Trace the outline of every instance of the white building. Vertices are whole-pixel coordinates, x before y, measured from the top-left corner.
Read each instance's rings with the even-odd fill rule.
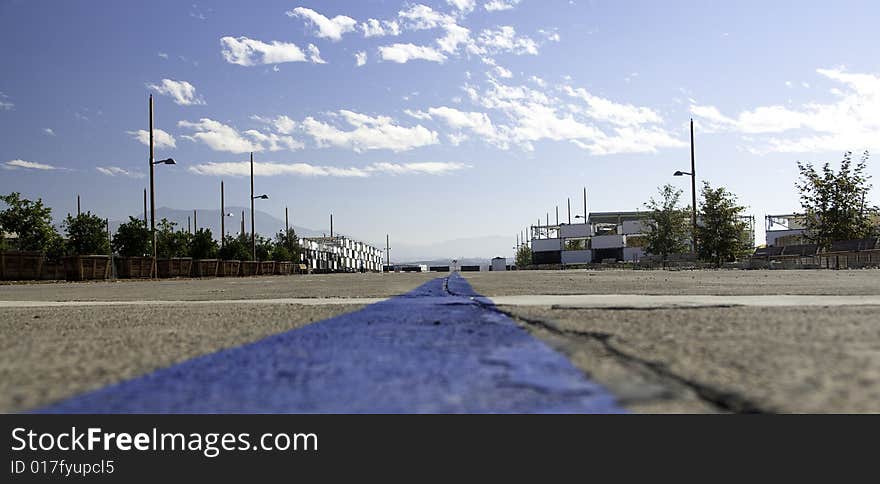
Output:
[[[382,268],[382,262],[383,252],[379,249],[362,242],[343,236],[335,236],[331,237],[305,237],[300,240],[303,251],[301,258],[301,263],[307,266],[310,271],[325,272],[380,272]]]

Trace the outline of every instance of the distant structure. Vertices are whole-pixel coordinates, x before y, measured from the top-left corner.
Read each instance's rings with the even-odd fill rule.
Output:
[[[326,272],[380,272],[382,268],[382,261],[383,251],[364,242],[358,241],[345,236],[335,235],[328,237],[304,237],[300,239],[300,244],[303,249],[300,262],[305,265],[309,271],[321,273]]]
[[[609,262],[637,262],[646,257],[647,239],[645,235],[649,230],[650,212],[590,212],[586,223],[568,224],[564,223],[537,225],[530,226],[530,247],[532,251],[532,263],[536,265],[566,264],[583,264]],[[754,216],[741,217],[747,224],[748,237],[754,242]]]
[[[780,215],[765,215],[765,222],[766,245],[770,247],[783,247],[793,245],[802,245],[807,243],[805,236],[806,228],[803,222],[803,216],[796,214],[784,214]]]
[[[496,257],[491,260],[490,269],[492,271],[503,271],[507,270],[506,258],[500,257]]]

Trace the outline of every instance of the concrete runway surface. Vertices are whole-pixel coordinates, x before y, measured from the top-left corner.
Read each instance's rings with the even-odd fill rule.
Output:
[[[462,307],[477,305],[494,314],[508,317],[533,337],[522,340],[490,332],[490,344],[456,356],[465,339],[434,355],[445,363],[428,367],[416,363],[420,351],[387,346],[399,354],[400,378],[437,388],[436,381],[457,382],[472,375],[484,375],[467,392],[451,391],[442,395],[459,406],[426,405],[442,396],[422,391],[423,400],[392,399],[396,405],[332,408],[333,394],[323,394],[325,411],[494,411],[615,411],[613,407],[560,406],[522,394],[515,398],[532,406],[501,405],[511,394],[478,401],[479,390],[528,374],[531,382],[555,379],[534,364],[544,354],[556,371],[566,366],[546,353],[519,352],[501,362],[475,356],[539,340],[580,370],[582,381],[570,380],[569,385],[590,387],[594,395],[609,393],[624,410],[644,412],[880,412],[880,271],[620,271],[531,271],[463,274],[475,292]],[[262,345],[266,338],[304,338],[296,328],[327,325],[326,319],[366,311],[389,323],[398,320],[407,326],[384,328],[392,333],[415,330],[428,341],[451,341],[444,319],[458,328],[479,317],[448,314],[437,308],[422,310],[423,315],[441,314],[437,327],[399,316],[424,303],[399,297],[444,274],[340,274],[332,275],[226,279],[1,285],[0,295],[0,411],[33,411],[126,382],[253,342]],[[352,351],[335,353],[337,374],[353,374]],[[301,388],[321,388],[327,374],[312,372]],[[477,366],[457,374],[447,362],[466,360]],[[360,367],[369,369],[379,353],[361,353]],[[280,406],[276,411],[322,411],[322,407]],[[346,340],[350,350],[366,346],[366,339]],[[473,370],[485,364],[486,372]]]

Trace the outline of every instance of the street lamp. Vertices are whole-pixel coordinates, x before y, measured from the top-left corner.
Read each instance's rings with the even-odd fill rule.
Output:
[[[256,255],[255,222],[254,203],[254,199],[261,199],[265,200],[270,198],[265,194],[254,196],[254,184],[253,151],[250,154],[250,183],[251,193],[250,191],[251,199],[251,220],[252,230],[251,234],[252,244],[252,258],[255,262],[257,260]]]
[[[694,144],[694,131],[693,118],[690,122],[691,159],[691,172],[679,171],[674,171],[673,176],[691,176],[692,198],[692,250],[695,254],[697,251],[697,217],[696,213],[697,209],[696,200],[696,180],[695,167]]]
[[[171,157],[164,160],[155,161],[154,152],[154,128],[153,97],[150,93],[149,102],[149,164],[150,186],[150,205],[151,223],[150,227],[151,231],[152,249],[153,262],[152,263],[152,273],[156,275],[157,244],[155,226],[155,193],[154,170],[154,166],[158,164],[173,165],[177,164]]]

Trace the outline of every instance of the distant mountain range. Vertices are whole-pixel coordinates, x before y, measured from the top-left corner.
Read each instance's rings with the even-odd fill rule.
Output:
[[[435,265],[449,265],[454,258],[464,265],[487,265],[490,259],[497,256],[508,257],[509,263],[512,262],[513,244],[509,237],[492,236],[465,238],[421,244],[396,243],[392,240],[391,259],[393,263],[405,263]],[[256,210],[256,232],[265,236],[271,236],[284,228],[284,220],[262,211]],[[225,209],[234,215],[226,217],[226,235],[236,235],[241,229],[241,214],[245,212],[245,231],[250,233],[250,208],[231,206]],[[156,210],[157,222],[163,218],[177,223],[184,231],[193,221],[193,211],[161,207]],[[220,236],[220,211],[215,209],[199,209],[197,213],[198,228],[209,228],[216,238]],[[291,225],[298,235],[308,237],[328,235],[326,230],[316,230],[296,225]],[[110,229],[114,233],[123,220],[110,220]],[[384,250],[384,241],[380,243],[364,239],[364,241]],[[358,234],[345,234],[358,239]],[[143,218],[143,212],[137,216]]]

